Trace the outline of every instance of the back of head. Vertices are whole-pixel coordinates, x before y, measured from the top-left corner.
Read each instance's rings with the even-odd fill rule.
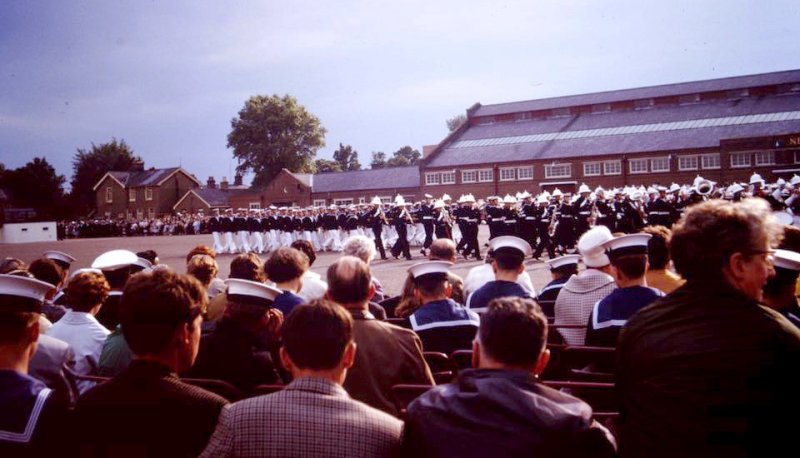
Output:
[[[775,275],[770,277],[765,284],[763,289],[765,296],[771,297],[775,297],[783,293],[787,295],[794,295],[796,283],[800,272],[793,270],[775,266]],[[793,226],[784,226],[784,237],[778,248],[795,252],[800,253],[800,228]]]
[[[43,281],[57,287],[62,283],[64,275],[63,269],[53,260],[45,258],[40,258],[31,263],[28,269],[35,279]]]
[[[536,364],[545,348],[547,336],[547,319],[536,302],[531,299],[526,299],[515,297],[497,298],[490,302],[487,311],[481,318],[478,336],[482,351],[490,358],[496,362],[510,367],[527,368],[533,368]]]
[[[298,239],[291,243],[291,247],[305,254],[308,258],[309,266],[313,265],[316,259],[316,253],[311,242],[307,240]]]
[[[645,275],[647,267],[647,255],[643,254],[630,254],[612,258],[611,263],[624,278],[632,280],[641,278]]]
[[[137,253],[135,254],[139,257],[145,259],[151,263],[151,264],[156,265],[158,264],[158,257],[157,253],[153,250],[145,250]]]
[[[665,269],[670,260],[669,249],[669,244],[671,237],[671,231],[666,227],[657,225],[655,226],[647,226],[641,231],[652,236],[648,243],[648,261],[651,269],[658,270]]]
[[[376,255],[376,251],[374,242],[365,236],[357,236],[348,237],[343,246],[343,255],[352,256],[359,258],[366,263],[370,263]]]
[[[515,249],[509,248],[500,248],[493,251],[493,259],[499,270],[510,271],[516,271],[523,265],[524,259],[524,254]]]
[[[171,270],[164,268],[138,274],[132,277],[126,286],[120,305],[120,321],[125,339],[135,355],[157,355],[168,349],[175,331],[184,323],[192,323],[207,305],[206,296],[200,283],[190,276],[177,274]]]
[[[441,260],[454,262],[456,258],[456,245],[452,240],[445,238],[436,239],[429,248],[430,252],[429,257],[430,260]]]
[[[207,255],[212,258],[216,259],[216,252],[211,248],[205,245],[197,245],[187,254],[186,259],[187,264],[195,255]]]
[[[248,280],[260,282],[265,281],[264,267],[262,262],[258,255],[254,253],[239,254],[231,261],[229,278]]]
[[[11,272],[20,270],[27,271],[28,267],[25,262],[17,258],[12,258],[8,257],[3,260],[0,264],[0,274],[8,274]]]
[[[196,255],[187,263],[187,274],[192,276],[199,280],[203,286],[207,287],[216,276],[218,272],[218,266],[216,260],[210,256],[206,255]]]
[[[328,292],[330,299],[339,304],[360,304],[368,301],[372,280],[369,267],[365,262],[358,258],[351,256],[343,256],[329,267],[327,271]]]
[[[79,312],[88,312],[97,305],[101,304],[106,300],[110,287],[103,274],[87,271],[76,273],[71,279],[66,287],[67,302],[72,309]]]
[[[269,258],[264,266],[265,273],[268,279],[276,283],[284,283],[301,277],[309,269],[309,260],[307,256],[301,252],[293,248],[287,247],[282,247],[275,251]]]
[[[301,369],[320,370],[327,370],[335,368],[341,360],[346,347],[353,339],[352,332],[353,322],[349,313],[342,307],[326,300],[315,300],[308,304],[299,306],[293,309],[286,318],[283,324],[281,333],[283,340],[283,347],[293,363]]]

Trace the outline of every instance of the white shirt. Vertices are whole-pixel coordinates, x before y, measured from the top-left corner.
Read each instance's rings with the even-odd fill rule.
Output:
[[[495,274],[491,264],[485,264],[487,263],[471,268],[464,280],[464,293],[466,297],[487,283],[496,280]],[[531,297],[537,297],[529,275],[527,271],[523,271],[518,277],[516,283],[528,292]]]
[[[328,288],[328,284],[322,280],[320,275],[312,271],[307,270],[302,278],[302,288],[297,294],[307,302],[321,298],[326,294]]]
[[[69,344],[74,351],[76,363],[74,370],[78,375],[91,375],[95,373],[103,345],[110,332],[96,320],[94,316],[89,313],[70,310],[47,331],[47,335],[61,340]],[[78,386],[81,394],[94,384],[79,382]]]

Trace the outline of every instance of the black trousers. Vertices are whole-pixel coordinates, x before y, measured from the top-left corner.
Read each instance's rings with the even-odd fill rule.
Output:
[[[480,248],[478,244],[478,226],[470,224],[466,226],[466,232],[463,237],[466,241],[464,252],[464,256],[467,257],[473,253],[476,259],[481,259]]]
[[[371,228],[374,236],[374,241],[377,249],[380,253],[382,259],[385,259],[386,257],[384,245],[381,235],[382,231],[382,226],[374,226]]]
[[[533,255],[534,258],[539,258],[544,250],[547,249],[548,254],[551,260],[555,257],[555,251],[553,242],[550,236],[548,231],[549,227],[545,226],[545,227],[539,229],[538,234],[539,238],[539,242],[536,247],[535,251]]]
[[[398,234],[398,239],[391,251],[392,255],[396,257],[400,255],[400,252],[407,259],[411,259],[410,249],[407,238],[407,228],[406,224],[396,225],[395,227]]]
[[[425,220],[423,223],[425,234],[425,238],[423,246],[423,249],[428,249],[431,245],[433,241],[434,229],[434,223],[430,220]]]

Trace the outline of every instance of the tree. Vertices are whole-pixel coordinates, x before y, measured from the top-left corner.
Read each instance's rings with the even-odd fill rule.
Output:
[[[266,185],[284,168],[294,172],[313,172],[314,166],[313,160],[318,149],[325,145],[324,138],[326,131],[317,117],[310,113],[291,96],[264,96],[258,95],[250,97],[238,113],[238,117],[231,120],[231,130],[227,138],[227,146],[233,149],[233,155],[240,162],[236,169],[240,173],[254,172],[253,188]]]
[[[386,153],[379,151],[374,151],[372,154],[372,160],[369,166],[373,169],[380,169],[386,167]]]
[[[323,159],[316,159],[315,164],[316,173],[342,172],[341,165],[337,162],[333,160]]]
[[[349,171],[360,170],[361,166],[358,160],[358,153],[349,145],[343,145],[341,142],[338,149],[333,154],[334,161],[338,163],[341,171]]]
[[[20,168],[4,172],[0,181],[0,187],[7,189],[10,193],[13,206],[23,208],[34,208],[40,217],[48,218],[66,216],[68,209],[65,201],[63,186],[66,178],[62,175],[57,175],[52,165],[48,163],[46,159],[37,157]]]
[[[449,132],[453,132],[465,122],[466,122],[467,118],[465,114],[460,114],[446,120],[446,122]]]
[[[414,149],[407,145],[401,148],[393,154],[393,157],[387,161],[386,166],[389,167],[393,167],[412,166],[417,164],[421,156],[420,152],[418,150]]]
[[[79,148],[73,158],[73,174],[71,182],[72,191],[70,196],[75,210],[80,214],[86,214],[96,206],[95,192],[93,188],[102,177],[109,171],[128,171],[133,170],[137,162],[141,162],[141,158],[134,155],[133,149],[123,140],[118,141],[115,137],[109,142],[98,145],[92,144],[89,150]]]

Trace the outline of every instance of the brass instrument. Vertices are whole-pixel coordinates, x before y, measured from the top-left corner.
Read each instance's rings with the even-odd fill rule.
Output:
[[[558,226],[558,220],[557,215],[558,211],[556,209],[550,216],[550,222],[548,230],[549,237],[553,237]]]

